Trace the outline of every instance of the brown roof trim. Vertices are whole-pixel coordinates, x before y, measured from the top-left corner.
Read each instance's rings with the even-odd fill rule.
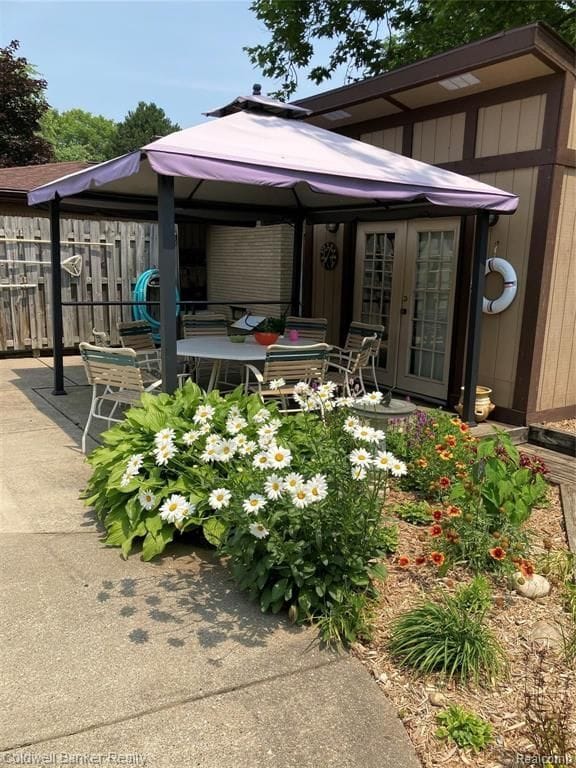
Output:
[[[460,72],[468,71],[509,59],[540,49],[543,54],[549,57],[547,63],[559,72],[573,67],[575,50],[549,27],[537,23],[503,32],[491,37],[465,45],[358,83],[351,84],[293,102],[312,110],[317,114],[354,105],[440,80]]]

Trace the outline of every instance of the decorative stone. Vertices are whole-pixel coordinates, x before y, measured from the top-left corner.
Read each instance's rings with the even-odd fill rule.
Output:
[[[521,572],[515,572],[513,578],[514,588],[517,593],[524,597],[534,600],[538,598],[543,597],[549,594],[551,586],[549,581],[541,575],[535,574],[530,578],[525,578]]]
[[[561,632],[554,626],[542,620],[536,623],[525,635],[525,639],[534,644],[556,649],[561,648],[563,644],[563,640]]]
[[[352,412],[362,420],[367,421],[372,427],[386,430],[389,420],[402,420],[406,419],[416,410],[416,406],[412,402],[392,398],[387,405],[382,404],[374,405],[360,405],[358,402],[351,407]]]
[[[445,695],[437,691],[434,691],[429,694],[429,701],[432,706],[439,707],[444,707],[447,703],[447,699]]]

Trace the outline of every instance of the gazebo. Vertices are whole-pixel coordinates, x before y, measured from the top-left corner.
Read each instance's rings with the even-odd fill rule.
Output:
[[[168,393],[176,389],[176,301],[174,287],[177,277],[176,221],[191,217],[248,223],[294,221],[294,246],[292,303],[294,312],[300,307],[302,275],[302,237],[304,224],[472,214],[477,219],[469,309],[464,384],[464,418],[473,423],[489,220],[491,214],[513,214],[519,202],[516,196],[480,182],[302,122],[308,110],[255,95],[239,98],[208,115],[220,118],[165,136],[131,153],[66,176],[33,190],[28,196],[29,205],[50,204],[53,308],[54,394],[63,394],[62,310],[60,260],[60,212],[64,205],[67,211],[130,215],[139,218],[157,218],[159,227],[160,310],[163,384]]]

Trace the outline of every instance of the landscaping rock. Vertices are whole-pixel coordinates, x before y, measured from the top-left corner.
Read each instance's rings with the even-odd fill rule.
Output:
[[[442,707],[446,705],[447,699],[445,695],[436,691],[434,691],[429,694],[429,701],[432,706],[438,707]]]
[[[563,639],[560,631],[554,626],[545,621],[541,620],[536,623],[525,635],[525,639],[532,643],[555,649],[561,648],[563,643]]]
[[[530,578],[525,578],[520,572],[516,572],[513,577],[514,587],[515,591],[522,596],[533,600],[548,595],[551,587],[550,582],[543,576],[535,574]]]

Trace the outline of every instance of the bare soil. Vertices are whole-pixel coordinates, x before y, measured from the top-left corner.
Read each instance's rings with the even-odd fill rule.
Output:
[[[571,620],[564,607],[561,584],[554,584],[549,595],[534,601],[520,596],[508,589],[504,579],[493,581],[494,604],[487,621],[504,649],[509,663],[508,674],[489,688],[448,683],[436,674],[422,677],[397,667],[386,652],[390,625],[395,617],[415,606],[441,586],[451,590],[470,580],[470,574],[464,571],[450,572],[446,578],[439,578],[433,568],[400,568],[395,558],[389,565],[389,576],[382,588],[377,610],[377,626],[372,642],[354,645],[353,652],[369,669],[386,695],[396,707],[425,768],[472,766],[491,768],[518,764],[517,754],[534,755],[538,752],[530,737],[524,710],[525,689],[536,665],[534,647],[528,637],[535,624],[542,621],[559,629],[564,636],[571,630]],[[494,744],[482,753],[474,754],[437,739],[435,716],[440,709],[430,701],[441,693],[442,707],[457,704],[486,718],[493,726]],[[547,505],[534,511],[527,527],[533,534],[533,554],[568,549],[558,488],[551,486]],[[564,647],[547,652],[548,681],[551,692],[568,680],[572,702],[576,702],[576,676],[565,660]],[[418,537],[421,527],[399,521],[399,554],[413,557],[421,553]],[[391,493],[390,503],[410,499],[409,493]],[[572,708],[570,729],[576,742],[576,718]],[[573,759],[576,765],[576,750]]]

